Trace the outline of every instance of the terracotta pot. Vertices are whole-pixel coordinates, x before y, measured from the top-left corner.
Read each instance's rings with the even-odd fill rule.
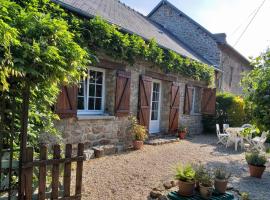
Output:
[[[185,139],[186,133],[187,132],[179,132],[179,138],[181,139]]]
[[[200,185],[200,194],[203,199],[210,199],[212,196],[213,191],[213,187],[206,187],[201,184]]]
[[[215,180],[214,184],[215,190],[219,193],[223,194],[225,193],[227,188],[228,180],[216,179]]]
[[[195,183],[196,182],[186,182],[179,180],[179,189],[178,193],[183,196],[190,196],[194,195]]]
[[[133,147],[135,150],[139,150],[142,149],[144,141],[143,143],[143,141],[135,140],[133,142]]]
[[[261,178],[264,171],[266,167],[264,166],[258,166],[250,165],[249,163],[249,166],[250,176],[258,178]]]

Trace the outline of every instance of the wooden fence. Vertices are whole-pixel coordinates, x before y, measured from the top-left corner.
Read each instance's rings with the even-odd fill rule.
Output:
[[[81,200],[82,181],[83,161],[83,157],[84,145],[79,143],[77,150],[77,155],[74,157],[72,157],[72,145],[67,143],[65,150],[65,154],[64,158],[61,158],[61,152],[60,145],[54,145],[52,149],[53,151],[53,158],[48,160],[48,153],[47,146],[43,145],[40,146],[40,152],[38,160],[34,160],[33,150],[32,146],[27,148],[25,154],[25,160],[23,160],[22,169],[21,191],[24,194],[19,194],[27,200],[37,199],[41,200],[48,199],[53,199],[74,200],[72,199]],[[71,194],[71,183],[72,161],[77,163],[76,169],[75,194]],[[51,168],[51,189],[49,192],[45,190],[47,185],[46,181],[46,177],[48,176],[48,166],[52,167]],[[33,183],[34,169],[38,169],[37,186],[38,187],[37,191],[33,191]],[[63,191],[59,190],[59,183],[61,182],[60,169],[61,163],[64,168],[62,179],[63,177]]]

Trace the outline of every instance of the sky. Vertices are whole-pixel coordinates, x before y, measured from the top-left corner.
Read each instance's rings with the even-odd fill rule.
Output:
[[[262,4],[263,0],[168,0],[174,5],[190,17],[199,23],[212,33],[227,33],[227,42],[246,57],[257,57],[270,46],[270,0],[266,0],[262,7],[239,42],[235,45],[236,42],[247,25],[250,21],[257,8]],[[147,15],[161,0],[120,0],[125,4],[145,15]]]

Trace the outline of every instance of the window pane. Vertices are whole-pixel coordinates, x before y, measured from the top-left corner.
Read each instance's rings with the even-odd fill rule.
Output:
[[[96,85],[96,95],[94,96],[98,97],[102,97],[102,85]]]
[[[94,98],[89,98],[88,107],[89,110],[94,110],[95,100]]]
[[[89,84],[89,95],[90,97],[94,97],[95,95],[95,85],[93,84]]]
[[[84,81],[82,82],[80,82],[78,89],[78,96],[84,96]]]
[[[157,120],[158,118],[158,112],[156,111],[152,111],[151,114],[151,120]]]
[[[101,102],[102,100],[103,99],[99,98],[94,99],[96,100],[95,105],[95,110],[101,110]]]
[[[78,104],[77,108],[80,110],[83,110],[84,108],[84,97],[78,97]]]
[[[103,78],[102,80],[103,74],[102,72],[96,72],[96,83],[98,84],[102,84]]]
[[[95,71],[91,70],[90,69],[89,74],[90,83],[95,83],[96,73]]]

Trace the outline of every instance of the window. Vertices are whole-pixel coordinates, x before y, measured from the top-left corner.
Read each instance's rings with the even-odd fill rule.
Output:
[[[192,104],[191,113],[194,114],[199,114],[201,111],[201,88],[197,87],[193,87],[192,90]]]
[[[81,114],[102,114],[104,111],[104,85],[105,71],[101,69],[91,68],[88,71],[88,77],[81,81],[79,85],[78,94],[78,113]]]
[[[160,99],[159,101],[160,95],[160,83],[154,82],[153,85],[152,95],[152,99],[151,120],[158,120],[159,110],[159,105]]]
[[[233,76],[233,67],[230,67],[230,76],[229,79],[230,77],[229,83],[230,88],[232,86]]]

